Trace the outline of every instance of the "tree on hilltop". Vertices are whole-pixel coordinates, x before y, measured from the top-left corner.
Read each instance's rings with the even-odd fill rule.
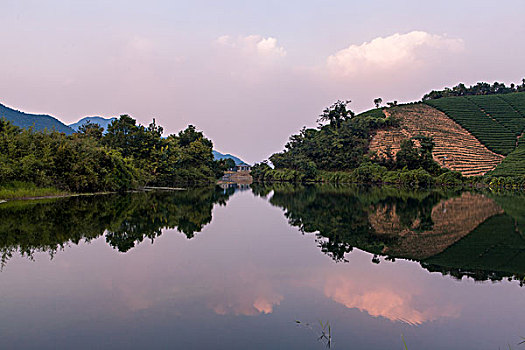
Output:
[[[352,102],[349,100],[344,101],[338,100],[332,105],[324,110],[317,120],[318,123],[328,121],[330,125],[339,128],[342,123],[343,122],[355,116],[354,112],[347,108],[347,105]]]

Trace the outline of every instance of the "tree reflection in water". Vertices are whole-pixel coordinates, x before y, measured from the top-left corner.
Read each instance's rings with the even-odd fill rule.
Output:
[[[186,235],[189,239],[202,230],[212,220],[212,210],[215,204],[226,205],[228,198],[235,192],[234,188],[223,189],[216,187],[173,192],[153,192],[68,198],[39,201],[8,202],[0,205],[0,247],[3,266],[16,253],[32,258],[35,252],[47,252],[52,256],[59,250],[70,244],[78,244],[83,241],[88,242],[105,234],[107,244],[121,252],[126,252],[147,238],[152,241],[162,234],[162,229],[176,229]]]

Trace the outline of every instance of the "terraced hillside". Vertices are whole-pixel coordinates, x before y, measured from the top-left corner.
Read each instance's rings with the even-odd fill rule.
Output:
[[[512,94],[471,96],[459,97],[451,97],[425,101],[425,103],[443,112],[448,116],[474,135],[481,142],[490,149],[498,154],[507,155],[511,153],[516,147],[518,138],[525,130],[525,93],[510,93]]]
[[[505,158],[496,168],[491,174],[495,176],[520,176],[525,174],[525,139],[521,138],[518,147]]]
[[[443,98],[436,100],[426,101],[427,104],[443,112],[471,133],[488,148],[494,152],[499,154],[506,155],[512,152],[515,148],[517,135],[513,130],[484,111],[468,97],[451,97],[449,98]]]
[[[387,115],[399,120],[400,127],[377,131],[370,143],[370,151],[384,156],[387,146],[391,148],[392,153],[396,154],[399,149],[402,140],[420,135],[433,137],[435,144],[433,155],[434,159],[441,165],[449,169],[462,172],[466,176],[482,175],[494,169],[505,157],[495,153],[486,147],[475,137],[464,128],[442,112],[425,104],[414,104],[416,105],[399,106],[388,109]]]
[[[433,137],[435,144],[433,157],[439,164],[449,169],[462,172],[466,176],[484,175],[489,172],[496,176],[512,176],[525,175],[525,138],[521,138],[525,132],[525,92],[507,94],[450,97],[424,101],[418,104],[398,106],[385,110],[386,114],[392,116],[400,121],[400,127],[378,131],[371,141],[369,150],[383,156],[388,146],[394,154],[398,151],[402,140],[420,135]],[[369,111],[377,114],[377,109]]]

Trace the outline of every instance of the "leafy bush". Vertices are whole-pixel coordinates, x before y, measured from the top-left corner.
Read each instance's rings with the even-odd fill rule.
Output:
[[[446,185],[460,185],[464,182],[464,178],[460,172],[452,171],[447,171],[440,175],[436,178],[436,182],[439,184]]]

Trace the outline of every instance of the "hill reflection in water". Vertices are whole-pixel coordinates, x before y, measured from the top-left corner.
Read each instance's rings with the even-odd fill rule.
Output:
[[[524,198],[518,195],[508,196],[470,192],[435,190],[411,191],[388,187],[310,186],[295,186],[287,184],[252,185],[255,196],[269,196],[269,203],[282,209],[290,225],[298,227],[302,233],[315,233],[319,248],[336,261],[347,261],[349,252],[356,248],[375,254],[373,261],[380,262],[379,255],[391,260],[401,258],[419,261],[424,268],[453,276],[459,279],[466,276],[479,280],[500,280],[504,278],[513,278],[522,281],[525,276],[525,239],[523,227],[525,212]]]

